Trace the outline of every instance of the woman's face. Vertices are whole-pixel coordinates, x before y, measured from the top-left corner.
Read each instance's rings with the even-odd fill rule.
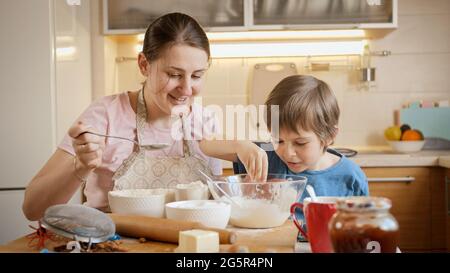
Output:
[[[208,56],[204,50],[186,45],[174,45],[166,50],[160,58],[150,63],[146,61],[142,52],[139,57],[139,64],[142,73],[146,78],[146,99],[149,99],[151,104],[156,105],[159,109],[162,115],[171,115],[176,108],[181,109],[177,111],[186,111],[192,103],[195,96],[199,94],[204,84],[204,78],[208,65]]]
[[[310,131],[299,131],[299,133],[293,132],[289,130],[281,130],[277,138],[273,137],[273,143],[276,153],[292,172],[297,173],[307,170],[315,170],[319,161],[324,154],[324,147],[323,145],[315,133]]]

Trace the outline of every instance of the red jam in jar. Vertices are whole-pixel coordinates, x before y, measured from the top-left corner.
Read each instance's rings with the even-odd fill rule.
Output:
[[[337,211],[330,220],[329,225],[330,236],[335,253],[355,253],[366,252],[395,253],[397,249],[399,230],[399,226],[397,220],[388,212],[391,207],[391,202],[388,198],[374,197],[350,197],[337,200]]]

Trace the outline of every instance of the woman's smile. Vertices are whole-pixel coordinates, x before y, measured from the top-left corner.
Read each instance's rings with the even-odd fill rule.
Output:
[[[188,103],[189,101],[189,97],[185,96],[177,97],[173,95],[169,94],[168,95],[169,99],[170,97],[170,102],[175,105],[183,105]]]

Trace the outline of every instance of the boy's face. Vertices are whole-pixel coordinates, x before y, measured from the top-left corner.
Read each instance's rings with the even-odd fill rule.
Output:
[[[281,129],[278,139],[273,138],[273,145],[277,154],[292,172],[298,173],[307,170],[315,170],[319,161],[324,154],[324,147],[323,145],[315,133],[307,131],[299,130],[299,133],[288,130]]]

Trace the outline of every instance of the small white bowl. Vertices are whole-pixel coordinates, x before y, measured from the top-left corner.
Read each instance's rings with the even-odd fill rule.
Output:
[[[194,200],[208,200],[210,196],[210,193],[207,185],[204,184],[200,181],[196,181],[198,182],[194,182],[186,184],[178,184],[175,189],[175,200],[177,201]]]
[[[185,221],[198,222],[202,224],[207,227],[219,228],[224,229],[227,225],[230,217],[231,211],[231,207],[229,203],[221,201],[213,200],[191,200],[185,201],[174,202],[166,204],[166,210],[167,218],[169,219]]]
[[[422,150],[423,146],[424,146],[425,142],[424,140],[419,140],[415,141],[388,141],[389,144],[393,150],[394,151],[402,153],[406,153],[417,152],[421,150]]]
[[[109,203],[112,213],[135,215],[142,215],[160,218],[165,217],[165,204],[175,201],[174,189],[160,189],[134,189],[111,191],[108,194]]]

